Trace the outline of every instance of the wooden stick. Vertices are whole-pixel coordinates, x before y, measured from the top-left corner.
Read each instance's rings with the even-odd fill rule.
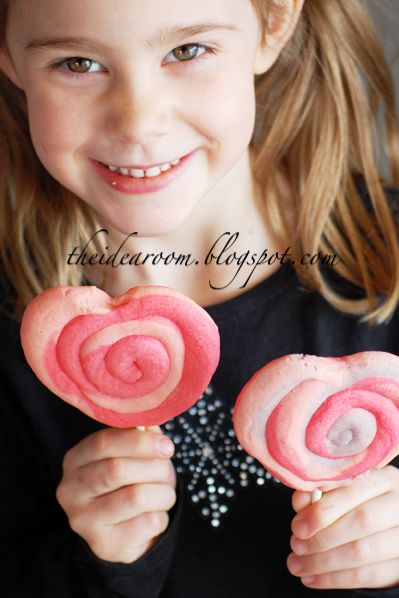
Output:
[[[312,491],[311,502],[311,504],[313,504],[317,502],[321,499],[322,495],[322,491],[320,489],[316,489]]]

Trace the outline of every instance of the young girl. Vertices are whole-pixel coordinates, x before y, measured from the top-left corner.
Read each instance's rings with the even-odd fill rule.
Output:
[[[312,506],[308,492],[293,492],[274,479],[236,444],[230,413],[240,389],[255,371],[272,359],[292,352],[337,356],[368,350],[399,352],[399,265],[398,220],[399,148],[390,75],[361,0],[88,0],[0,0],[1,111],[0,236],[2,283],[0,418],[2,447],[1,537],[3,597],[95,598],[218,598],[314,596],[330,588],[329,596],[399,596],[399,472],[392,464],[326,494]],[[140,284],[164,284],[186,294],[206,308],[220,328],[221,362],[206,393],[191,410],[160,428],[137,430],[106,428],[53,396],[36,378],[25,361],[19,342],[19,321],[26,303],[44,288],[66,284],[95,284],[114,296]],[[377,169],[377,144],[389,158],[390,172],[383,181]],[[377,140],[374,117],[381,102],[385,115],[385,129]],[[134,260],[125,266],[111,258],[121,246]]]

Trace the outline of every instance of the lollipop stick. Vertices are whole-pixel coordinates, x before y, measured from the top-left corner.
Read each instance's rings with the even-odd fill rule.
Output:
[[[136,426],[136,429],[139,430],[144,431],[146,430],[145,426]]]
[[[321,499],[322,495],[322,491],[321,490],[316,488],[316,489],[312,491],[311,500],[311,504],[313,504],[317,502]]]

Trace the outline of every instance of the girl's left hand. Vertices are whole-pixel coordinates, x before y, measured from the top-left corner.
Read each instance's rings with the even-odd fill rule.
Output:
[[[387,588],[399,585],[399,470],[395,467],[387,465],[379,470],[374,470],[362,479],[356,478],[348,485],[324,493],[320,501],[311,505],[311,493],[299,491],[293,493],[292,501],[293,507],[297,514],[292,521],[291,553],[287,560],[289,571],[300,578],[305,586],[317,589]]]

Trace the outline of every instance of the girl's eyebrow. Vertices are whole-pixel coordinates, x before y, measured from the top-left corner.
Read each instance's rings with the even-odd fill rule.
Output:
[[[51,48],[70,48],[82,50],[108,52],[112,50],[111,47],[98,40],[91,39],[87,37],[67,36],[54,36],[50,37],[46,36],[41,38],[31,40],[26,44],[25,49],[39,51]],[[213,31],[218,31],[237,32],[241,31],[236,24],[206,23],[191,26],[168,28],[160,32],[159,35],[146,42],[147,46],[151,47],[157,44],[163,46],[175,42],[180,42],[192,36],[202,33]]]

